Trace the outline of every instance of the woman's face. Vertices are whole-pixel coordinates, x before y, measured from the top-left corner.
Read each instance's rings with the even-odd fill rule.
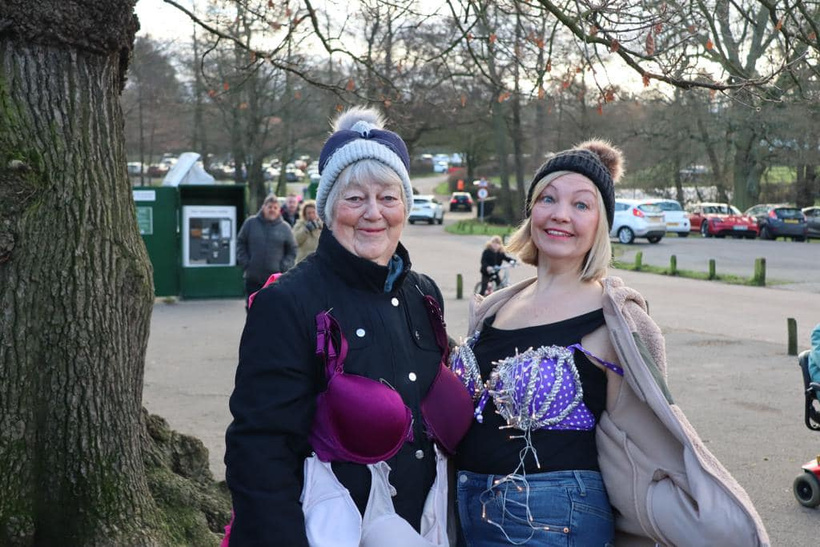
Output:
[[[310,206],[304,208],[304,220],[307,221],[313,221],[317,219],[318,217],[315,207]]]
[[[539,252],[539,258],[547,258],[551,261],[560,260],[575,260],[582,262],[593,244],[599,221],[600,214],[596,187],[589,179],[579,174],[571,173],[559,177],[551,182],[539,195],[533,207],[531,217],[531,237]]]
[[[406,210],[402,198],[402,188],[398,185],[384,185],[374,182],[359,183],[354,181],[342,190],[334,206],[332,230],[333,234],[342,246],[355,255],[386,266],[396,250],[404,225]]]

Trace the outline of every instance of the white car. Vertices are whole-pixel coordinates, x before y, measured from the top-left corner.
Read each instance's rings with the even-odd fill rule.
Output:
[[[418,221],[425,221],[429,224],[442,224],[444,215],[444,206],[432,195],[414,195],[412,208],[408,220],[411,225]]]
[[[646,238],[651,243],[658,243],[666,233],[666,223],[664,213],[657,205],[646,203],[640,200],[630,200],[616,199],[615,204],[614,222],[610,233],[610,237],[616,237],[620,243],[627,244],[633,243],[636,237]]]
[[[691,227],[688,215],[679,202],[671,199],[646,199],[640,201],[640,203],[653,204],[658,205],[664,213],[667,233],[676,233],[678,237],[688,237]]]

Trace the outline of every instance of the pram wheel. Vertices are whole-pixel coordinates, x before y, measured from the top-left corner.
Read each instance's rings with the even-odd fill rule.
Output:
[[[806,507],[813,508],[820,505],[820,481],[813,473],[806,471],[797,477],[793,483],[793,493],[800,504]]]

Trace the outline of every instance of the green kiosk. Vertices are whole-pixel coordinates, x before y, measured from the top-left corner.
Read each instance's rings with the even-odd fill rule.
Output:
[[[236,263],[237,234],[245,217],[246,186],[242,184],[219,185],[213,184],[181,184],[177,186],[135,187],[133,191],[139,228],[153,266],[156,296],[178,296],[185,299],[242,297],[244,293],[242,270]]]

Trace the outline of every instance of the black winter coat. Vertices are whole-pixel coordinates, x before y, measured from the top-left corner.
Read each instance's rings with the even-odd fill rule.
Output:
[[[397,252],[404,262],[404,270],[389,293],[384,291],[388,268],[355,256],[342,247],[328,229],[323,229],[317,251],[291,269],[275,283],[259,292],[249,312],[241,341],[235,388],[229,403],[234,418],[226,434],[226,479],[232,494],[235,518],[231,533],[231,546],[307,546],[302,510],[299,500],[303,482],[303,462],[312,451],[307,439],[315,413],[317,393],[325,387],[323,364],[316,355],[316,313],[331,309],[350,345],[344,371],[384,381],[397,390],[414,415],[414,442],[407,442],[395,457],[389,460],[391,481],[398,493],[393,499],[397,513],[419,530],[424,501],[435,477],[435,457],[432,444],[424,430],[419,407],[436,374],[441,355],[423,303],[423,293],[433,295],[443,305],[440,291],[430,278],[411,271],[409,255],[400,243]],[[365,464],[333,463],[334,471],[363,513],[369,492],[371,475]]]

